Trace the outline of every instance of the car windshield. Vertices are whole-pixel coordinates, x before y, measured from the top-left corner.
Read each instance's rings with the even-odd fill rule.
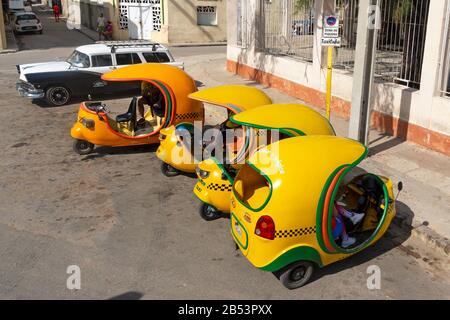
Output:
[[[26,15],[21,15],[17,16],[17,20],[33,20],[37,19],[35,15],[31,14],[24,14]]]
[[[90,63],[88,55],[87,55],[75,50],[69,57],[67,60],[67,62],[71,64],[73,66],[81,68],[86,68],[90,66]]]

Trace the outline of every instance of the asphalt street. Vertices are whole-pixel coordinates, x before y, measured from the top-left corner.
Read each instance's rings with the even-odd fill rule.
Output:
[[[155,147],[115,148],[102,147],[90,156],[79,156],[72,151],[72,139],[69,133],[79,107],[78,103],[56,108],[43,107],[19,96],[14,89],[18,76],[15,64],[62,59],[68,56],[76,46],[93,42],[76,30],[67,30],[64,23],[56,23],[43,15],[44,33],[20,35],[18,39],[21,52],[0,55],[0,125],[0,287],[0,299],[24,299],[69,298],[104,299],[116,297],[154,299],[279,299],[450,299],[449,262],[428,249],[419,241],[393,226],[383,239],[373,247],[351,258],[318,271],[317,276],[306,287],[291,291],[286,290],[272,274],[257,270],[236,251],[228,229],[229,220],[224,219],[212,222],[203,222],[198,213],[199,202],[192,193],[195,179],[189,176],[166,178],[160,173],[160,163],[155,154]],[[210,79],[212,65],[225,69],[225,47],[178,47],[171,50],[174,56],[186,62],[186,71],[206,87],[218,84]],[[67,267],[75,264],[81,269],[81,290],[70,290],[66,288]],[[368,267],[374,265],[380,267],[382,280],[380,290],[371,290],[367,288]],[[111,102],[118,108],[127,109],[128,100]]]

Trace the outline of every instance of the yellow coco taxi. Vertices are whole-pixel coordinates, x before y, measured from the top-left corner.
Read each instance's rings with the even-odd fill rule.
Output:
[[[331,124],[326,118],[316,111],[304,105],[298,104],[272,104],[255,108],[230,117],[230,121],[237,125],[242,126],[250,130],[254,129],[257,133],[251,136],[258,136],[256,143],[249,142],[250,148],[249,154],[253,153],[256,149],[264,146],[271,142],[297,136],[312,135],[330,135],[334,136],[335,132]],[[208,221],[214,220],[229,214],[232,184],[237,171],[241,165],[223,163],[214,157],[199,163],[197,169],[198,181],[194,188],[194,194],[201,200],[200,213],[201,217]]]
[[[234,181],[231,202],[231,233],[242,253],[255,267],[275,273],[286,287],[290,289],[301,287],[309,280],[315,267],[322,267],[346,258],[365,249],[379,240],[386,231],[396,213],[392,182],[387,178],[367,173],[349,174],[367,155],[367,148],[354,140],[330,136],[306,136],[287,139],[268,145],[252,155],[238,173]],[[357,225],[345,220],[346,232],[357,240],[353,246],[344,248],[338,239],[333,236],[334,205],[336,200],[349,211],[365,213],[364,218]]]
[[[118,69],[103,75],[102,80],[110,82],[118,82],[128,86],[134,82],[137,89],[149,86],[157,89],[162,96],[164,111],[160,113],[161,117],[157,116],[150,108],[145,115],[143,123],[139,124],[136,116],[138,101],[138,97],[133,98],[126,113],[112,118],[107,106],[100,102],[83,102],[80,107],[77,121],[71,129],[71,135],[74,139],[74,150],[78,153],[84,155],[93,151],[95,145],[108,146],[125,146],[151,144],[159,143],[159,132],[163,129],[179,123],[191,123],[195,121],[203,121],[204,111],[202,103],[188,98],[189,94],[198,91],[195,82],[185,71],[173,66],[152,63],[135,65]]]
[[[180,123],[180,124],[161,130],[160,139],[160,145],[156,153],[158,157],[162,162],[161,170],[165,176],[176,176],[181,172],[190,173],[194,173],[198,163],[202,160],[204,144],[202,128],[195,127],[191,124]],[[263,92],[257,88],[241,85],[225,85],[206,89],[192,93],[188,97],[194,101],[202,102],[226,109],[229,116],[260,106],[272,103],[271,99]],[[233,156],[237,159],[244,156],[245,151],[244,136],[243,130],[239,131],[241,135],[233,146],[229,146],[232,151]],[[229,129],[235,129],[238,127],[231,123],[227,119],[216,128],[222,133]],[[195,149],[197,143],[199,147]]]

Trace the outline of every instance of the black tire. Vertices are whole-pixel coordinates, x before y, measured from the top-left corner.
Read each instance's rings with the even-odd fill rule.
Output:
[[[43,30],[38,31],[39,34],[42,34],[43,32]]]
[[[278,272],[280,282],[287,288],[291,290],[299,288],[305,285],[310,279],[313,273],[314,269],[314,264],[308,261],[298,261],[282,269]]]
[[[167,177],[172,177],[177,176],[181,173],[179,171],[170,165],[168,164],[163,162],[161,166],[161,172]]]
[[[213,221],[218,219],[222,217],[223,216],[222,212],[219,211],[211,205],[204,203],[201,204],[199,212],[201,217],[206,221]]]
[[[45,96],[47,103],[52,106],[61,106],[66,104],[70,101],[71,97],[69,90],[66,87],[57,85],[55,86],[49,87],[46,91]]]
[[[91,143],[87,141],[83,140],[75,140],[73,143],[73,150],[80,155],[86,155],[91,154],[95,146]]]

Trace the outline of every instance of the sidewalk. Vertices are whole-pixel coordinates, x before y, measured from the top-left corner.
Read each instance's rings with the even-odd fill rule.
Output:
[[[14,34],[10,26],[9,25],[5,25],[5,32],[7,44],[7,48],[2,50],[0,50],[0,54],[8,53],[12,53],[17,51],[19,50],[18,47]]]
[[[411,233],[425,240],[427,244],[445,254],[450,255],[450,243],[448,239],[450,235],[450,159],[443,155],[426,149],[412,143],[383,135],[376,131],[370,131],[370,155],[360,166],[367,171],[389,177],[394,181],[395,189],[398,182],[402,181],[404,185],[403,191],[399,194],[397,204],[397,217],[395,221],[399,226],[410,229]],[[205,88],[225,84],[245,84],[261,88],[272,98],[275,103],[302,102],[274,89],[265,87],[252,81],[248,81],[225,70],[226,60],[223,54],[207,55],[206,51],[204,55],[183,58],[187,70],[197,81],[201,81]],[[331,121],[339,136],[347,136],[348,130],[348,120],[332,116]],[[224,116],[216,109],[208,108],[207,122]],[[325,110],[314,108],[323,114]]]

